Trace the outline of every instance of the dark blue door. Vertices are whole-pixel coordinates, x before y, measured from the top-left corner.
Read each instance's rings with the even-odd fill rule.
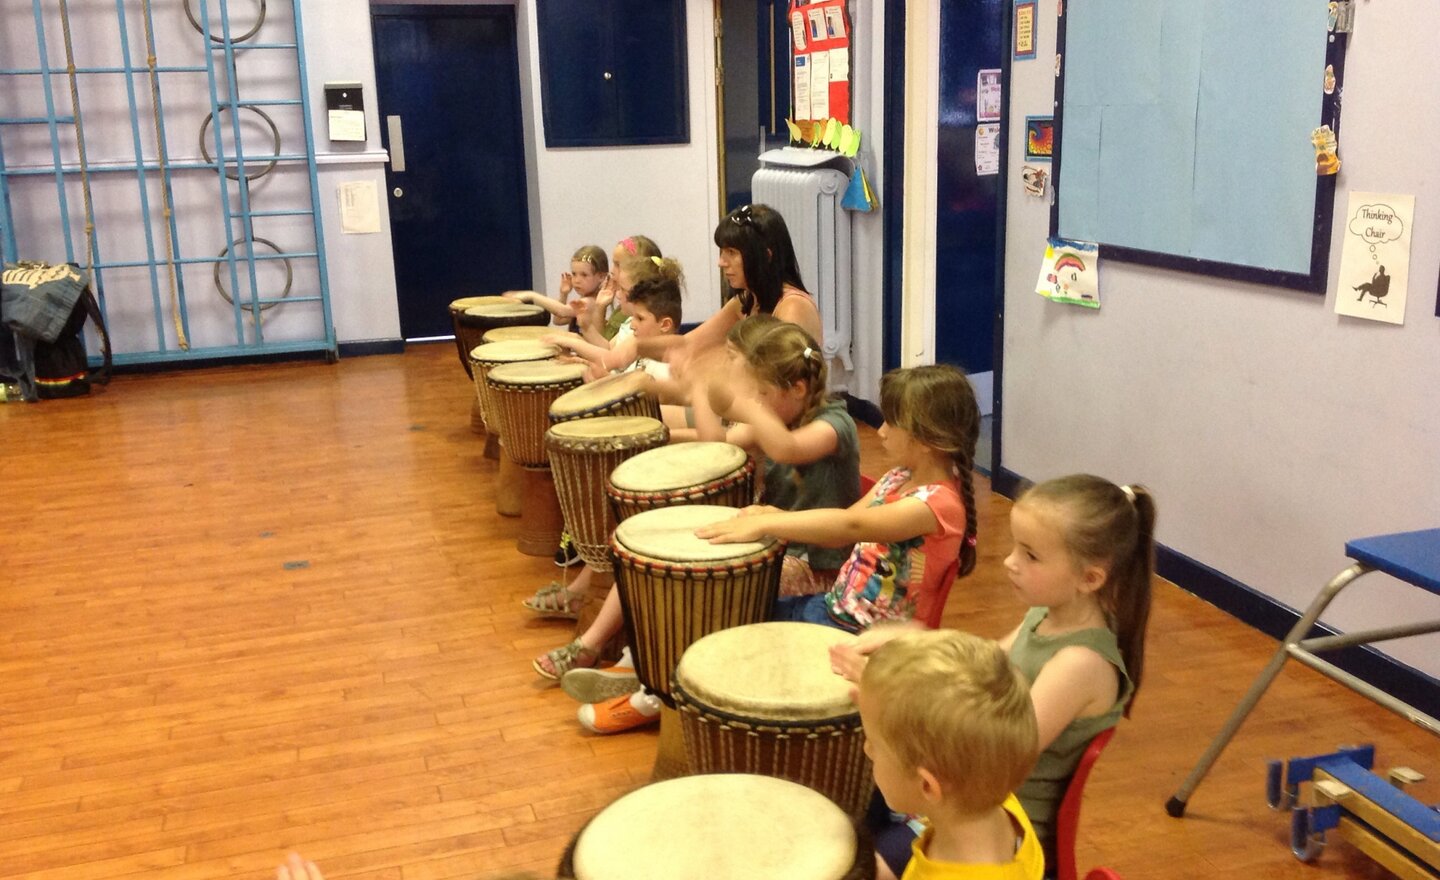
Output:
[[[375,6],[372,15],[382,141],[392,154],[387,179],[402,336],[409,339],[452,334],[447,304],[455,298],[531,288],[531,258],[514,7],[506,6],[402,6]],[[401,144],[391,143],[397,117]],[[403,145],[404,171],[395,167]]]
[[[1001,68],[1003,17],[1012,0],[946,0],[940,11],[940,95],[937,170],[936,346],[938,360],[959,365],[969,373],[993,371],[997,231],[996,226],[998,176],[980,176],[976,174],[975,149],[977,76],[980,70]]]

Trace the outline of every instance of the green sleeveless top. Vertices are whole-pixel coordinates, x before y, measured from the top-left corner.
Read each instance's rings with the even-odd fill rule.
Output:
[[[1021,625],[1008,655],[1029,683],[1033,684],[1045,663],[1065,647],[1080,646],[1093,650],[1115,666],[1120,675],[1119,699],[1109,711],[1099,716],[1075,719],[1056,738],[1040,756],[1033,771],[1016,793],[1047,851],[1053,851],[1055,835],[1055,817],[1069,781],[1090,741],[1100,733],[1118,724],[1133,687],[1124,665],[1115,634],[1110,629],[1091,628],[1055,636],[1039,635],[1035,630],[1048,614],[1048,608],[1036,607],[1029,610]]]

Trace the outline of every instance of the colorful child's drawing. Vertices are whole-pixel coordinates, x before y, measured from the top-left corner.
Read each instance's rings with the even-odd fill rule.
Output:
[[[1053,117],[1026,117],[1026,131],[1025,160],[1030,161],[1048,161],[1053,157],[1054,147],[1054,126]]]

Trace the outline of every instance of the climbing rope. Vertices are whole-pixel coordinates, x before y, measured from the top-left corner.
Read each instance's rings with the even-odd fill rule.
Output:
[[[78,93],[78,87],[67,0],[60,0],[59,7],[63,32],[67,74],[72,108],[72,115],[76,136],[84,206],[86,249],[85,281],[87,286],[92,286],[95,248],[95,228],[93,207],[89,182],[86,146]]]
[[[156,52],[151,11],[151,0],[142,0],[147,59],[157,151],[158,164],[161,176],[166,262],[169,284],[172,320],[179,348],[187,351],[189,347],[183,324],[179,299],[174,237],[172,233],[173,198],[170,186],[168,168],[168,155],[163,131]]]

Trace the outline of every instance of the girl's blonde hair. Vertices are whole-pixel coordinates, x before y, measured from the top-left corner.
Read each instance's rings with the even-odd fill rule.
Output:
[[[1098,565],[1106,569],[1106,579],[1096,597],[1109,619],[1134,690],[1124,713],[1128,716],[1143,675],[1145,637],[1151,605],[1151,578],[1154,568],[1154,530],[1157,508],[1147,488],[1137,485],[1121,487],[1103,478],[1082,473],[1046,481],[1030,488],[1015,503],[1050,512],[1069,553],[1079,565]]]
[[[616,246],[621,254],[615,262],[616,268],[623,269],[632,282],[636,281],[638,272],[644,272],[646,264],[655,256],[665,256],[660,251],[660,245],[642,235],[631,235],[623,237]]]
[[[861,690],[876,707],[873,723],[879,735],[908,770],[923,768],[935,775],[942,785],[946,805],[967,814],[997,807],[1030,775],[1039,749],[1037,722],[1027,682],[996,642],[954,629],[906,633],[876,649],[862,673]]]
[[[596,245],[585,245],[578,249],[571,258],[571,262],[581,262],[589,265],[599,273],[606,273],[609,269],[609,259],[604,249]]]
[[[973,571],[976,561],[977,512],[973,484],[974,461],[981,417],[973,388],[963,372],[951,365],[939,364],[892,370],[883,376],[881,382],[881,411],[887,423],[903,429],[924,445],[952,456],[967,518],[964,540],[961,545],[959,575],[963,577]]]
[[[766,315],[755,315],[741,321],[727,334],[727,339],[744,357],[759,380],[782,389],[788,389],[797,382],[805,381],[808,393],[798,423],[803,424],[812,420],[824,404],[827,394],[828,368],[821,348],[810,335],[798,325]]]

